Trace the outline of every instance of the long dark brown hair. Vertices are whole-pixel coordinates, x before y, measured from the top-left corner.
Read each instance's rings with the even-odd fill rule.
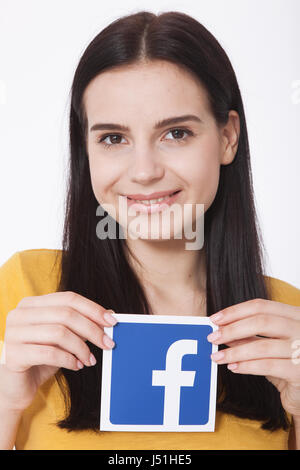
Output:
[[[197,77],[207,93],[212,113],[218,125],[226,124],[229,110],[237,110],[240,120],[240,134],[236,157],[230,165],[221,165],[219,184],[215,199],[205,214],[204,242],[207,282],[206,304],[208,316],[228,306],[255,298],[270,299],[263,271],[264,260],[264,249],[255,209],[247,130],[242,99],[236,77],[228,56],[215,38],[205,27],[192,17],[180,12],[166,12],[158,15],[144,11],[116,19],[99,33],[87,47],[80,60],[74,75],[71,92],[69,131],[70,135],[70,162],[61,263],[61,276],[58,291],[74,291],[116,312],[151,314],[151,309],[144,290],[127,259],[125,239],[121,238],[100,240],[96,235],[96,226],[100,219],[96,217],[97,202],[92,188],[85,142],[87,121],[82,101],[83,94],[90,81],[100,73],[113,67],[134,64],[147,60],[165,60],[184,68]],[[264,429],[287,429],[288,421],[277,390],[264,376],[236,374],[229,371],[224,364],[218,367],[218,400],[217,409],[237,416],[261,421]],[[56,376],[61,386],[63,378],[67,384],[66,403],[66,417],[58,425],[69,430],[99,429],[102,350],[88,342],[89,347],[97,360],[97,366],[76,371],[61,369]],[[117,223],[117,236],[120,232],[120,227]]]

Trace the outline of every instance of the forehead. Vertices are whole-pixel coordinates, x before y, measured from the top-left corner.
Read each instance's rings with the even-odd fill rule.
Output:
[[[100,73],[91,81],[85,90],[83,97],[83,104],[90,124],[94,119],[109,118],[127,121],[132,112],[138,120],[143,116],[153,116],[158,117],[170,115],[185,114],[185,111],[203,113],[209,113],[209,106],[206,91],[196,76],[183,68],[166,61],[152,61],[148,63],[117,67]]]

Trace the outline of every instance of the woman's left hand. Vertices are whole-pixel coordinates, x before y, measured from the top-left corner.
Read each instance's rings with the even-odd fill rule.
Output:
[[[226,344],[229,348],[221,350],[211,356],[217,364],[228,364],[228,368],[235,373],[259,375],[265,376],[279,390],[283,408],[295,417],[300,417],[300,307],[263,299],[254,299],[225,308],[209,317],[220,328],[206,338],[214,344]],[[258,337],[254,335],[261,335],[265,338]]]

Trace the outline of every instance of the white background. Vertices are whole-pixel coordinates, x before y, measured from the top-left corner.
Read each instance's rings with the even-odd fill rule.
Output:
[[[300,238],[299,195],[300,160],[299,155],[300,103],[300,31],[299,27],[300,5],[299,0],[218,0],[152,1],[40,0],[0,0],[0,199],[1,223],[0,265],[18,250],[37,248],[61,248],[66,169],[68,154],[68,110],[71,81],[80,57],[91,40],[107,25],[121,16],[143,10],[154,12],[181,11],[194,17],[214,34],[229,56],[236,73],[244,103],[249,135],[256,204],[268,257],[266,274],[286,281],[300,288],[299,242]]]

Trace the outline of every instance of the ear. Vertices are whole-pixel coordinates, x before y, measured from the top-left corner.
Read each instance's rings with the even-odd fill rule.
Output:
[[[228,121],[223,127],[221,131],[222,149],[221,159],[220,163],[224,165],[230,164],[234,159],[237,151],[239,139],[240,131],[240,122],[238,113],[234,110],[230,110],[228,114]]]

